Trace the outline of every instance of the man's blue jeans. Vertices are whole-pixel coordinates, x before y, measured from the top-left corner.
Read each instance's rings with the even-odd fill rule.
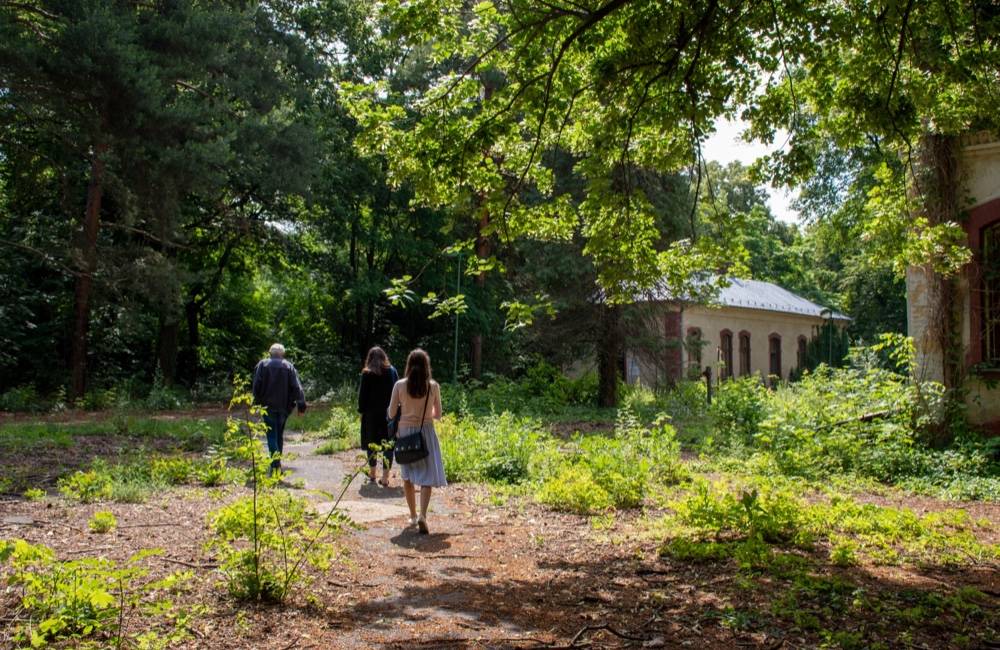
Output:
[[[276,468],[280,466],[279,460],[273,458],[276,453],[281,454],[283,451],[283,436],[285,426],[289,413],[284,411],[269,411],[262,417],[267,427],[267,439],[268,451],[272,458],[271,467]]]

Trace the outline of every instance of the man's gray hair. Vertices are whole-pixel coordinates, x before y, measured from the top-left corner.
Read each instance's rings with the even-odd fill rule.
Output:
[[[283,358],[285,354],[285,348],[281,343],[275,343],[270,346],[269,350],[270,356],[274,357]]]

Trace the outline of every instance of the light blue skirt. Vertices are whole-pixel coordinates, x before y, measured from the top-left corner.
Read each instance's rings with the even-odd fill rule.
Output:
[[[398,465],[402,479],[423,487],[443,487],[447,485],[439,441],[432,423],[425,423],[423,427],[424,440],[429,452],[428,456],[421,460],[413,463]],[[420,427],[405,427],[400,432],[400,437],[420,431]]]

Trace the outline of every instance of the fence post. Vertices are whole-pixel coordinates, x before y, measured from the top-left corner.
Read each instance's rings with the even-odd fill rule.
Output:
[[[707,402],[710,406],[712,402],[713,387],[712,382],[712,367],[707,365],[702,375],[705,377],[707,389]]]

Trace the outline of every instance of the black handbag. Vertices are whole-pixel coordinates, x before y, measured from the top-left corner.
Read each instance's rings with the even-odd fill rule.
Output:
[[[402,465],[410,464],[424,459],[430,454],[423,436],[422,430],[426,408],[431,390],[431,386],[428,381],[428,391],[422,413],[421,422],[418,431],[413,433],[396,439],[394,447],[394,452],[395,462]]]

